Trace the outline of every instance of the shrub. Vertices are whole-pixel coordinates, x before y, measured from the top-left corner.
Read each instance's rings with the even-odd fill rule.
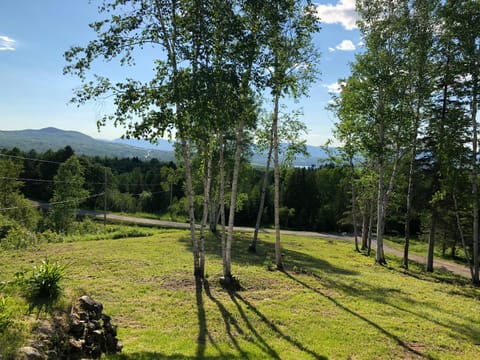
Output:
[[[1,248],[6,250],[9,249],[17,250],[21,249],[25,249],[31,245],[37,245],[37,237],[35,233],[20,225],[16,225],[9,229],[6,236],[1,240],[0,244]]]
[[[63,241],[63,237],[59,234],[49,229],[47,229],[38,235],[40,238],[39,242],[46,243],[59,243]]]
[[[0,298],[0,333],[1,333],[10,325],[11,321],[11,313],[7,306],[7,300],[5,297],[1,297],[3,298]]]
[[[73,222],[69,233],[76,235],[80,235],[93,234],[102,233],[103,231],[103,226],[99,226],[98,223],[97,223],[90,218],[89,217],[85,217],[80,221]]]
[[[21,274],[22,282],[25,287],[26,295],[32,300],[43,300],[54,301],[58,299],[62,292],[62,286],[60,284],[64,277],[65,266],[59,264],[46,259],[38,266],[34,266],[30,277],[25,279],[23,274]]]
[[[134,237],[145,237],[153,235],[153,233],[146,231],[134,228],[135,229],[123,229],[119,232],[114,234],[112,238],[114,239],[118,239]]]

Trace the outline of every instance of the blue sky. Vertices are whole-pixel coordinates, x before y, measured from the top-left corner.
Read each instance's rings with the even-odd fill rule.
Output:
[[[72,90],[81,84],[77,78],[61,74],[65,64],[63,53],[73,45],[84,45],[95,37],[88,24],[102,17],[97,12],[98,0],[1,0],[0,5],[0,130],[37,129],[51,126],[67,130],[76,130],[97,138],[110,139],[118,138],[124,131],[120,128],[115,128],[111,124],[97,132],[96,121],[110,109],[110,105],[102,102],[91,103],[78,108],[68,102],[72,95]],[[335,120],[333,115],[324,109],[331,97],[330,92],[338,91],[337,80],[349,74],[349,62],[353,61],[354,55],[361,47],[361,36],[355,25],[355,0],[321,0],[316,2],[322,30],[315,38],[315,42],[322,54],[319,66],[322,74],[319,80],[311,87],[310,96],[295,104],[287,101],[288,106],[293,109],[303,108],[303,119],[309,129],[306,139],[309,144],[317,146],[322,145],[331,137],[331,130]],[[102,64],[95,69],[97,73],[120,78],[133,70],[119,68],[113,64]],[[138,63],[134,76],[147,78],[154,65]]]

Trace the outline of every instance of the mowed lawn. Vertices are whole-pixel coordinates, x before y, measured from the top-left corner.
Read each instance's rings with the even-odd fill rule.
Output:
[[[119,337],[124,345],[123,354],[112,358],[129,359],[416,359],[480,359],[480,290],[471,287],[466,280],[444,273],[426,274],[418,266],[405,273],[397,259],[388,257],[389,267],[373,265],[373,259],[354,252],[352,243],[288,236],[282,237],[286,272],[271,271],[274,256],[273,237],[262,235],[256,256],[247,252],[250,237],[241,233],[235,236],[232,269],[245,289],[235,293],[229,293],[221,288],[218,281],[221,273],[220,240],[212,236],[207,239],[207,279],[203,282],[196,282],[192,274],[193,263],[188,232],[177,230],[151,230],[152,236],[111,240],[96,240],[44,245],[34,251],[0,251],[0,281],[11,281],[18,270],[28,270],[45,258],[67,265],[63,303],[67,305],[80,295],[86,294],[103,303],[105,311],[119,328]],[[36,321],[36,313],[27,314],[28,305],[15,291],[9,291],[7,299],[17,301],[17,323],[29,324]]]

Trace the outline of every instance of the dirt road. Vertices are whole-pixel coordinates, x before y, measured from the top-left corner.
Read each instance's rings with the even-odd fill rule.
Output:
[[[134,217],[111,214],[107,214],[107,220],[113,222],[121,222],[145,225],[150,226],[172,228],[185,229],[189,229],[189,224],[185,223]],[[434,268],[447,270],[453,273],[467,278],[471,277],[469,267],[444,260],[438,259],[434,259]],[[285,235],[290,235],[339,240],[353,242],[353,238],[354,237],[307,231],[300,231],[282,230],[281,233]],[[384,252],[400,257],[403,257],[403,252],[384,244]],[[409,260],[422,264],[426,264],[426,258],[415,254],[409,254]],[[254,229],[249,227],[235,227],[234,230],[240,232],[253,233]],[[262,229],[262,233],[274,233],[274,230],[268,229]],[[88,215],[94,215],[98,218],[103,218],[103,214],[94,213]],[[372,241],[372,248],[375,248],[376,245],[375,241]]]

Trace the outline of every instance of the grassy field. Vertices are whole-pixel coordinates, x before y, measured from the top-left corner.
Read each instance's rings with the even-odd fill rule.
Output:
[[[452,258],[451,253],[451,249],[447,247],[445,257],[442,253],[442,245],[438,240],[434,250],[434,258],[447,260],[453,262],[465,265],[467,264],[465,258],[464,252],[461,243],[458,243],[456,249],[456,254],[455,258]],[[409,253],[427,257],[426,256],[428,251],[428,242],[417,239],[410,239],[409,249]],[[389,237],[384,239],[386,244],[403,252],[405,243],[405,239],[401,237]]]
[[[388,256],[389,267],[373,266],[373,259],[353,252],[353,244],[309,238],[283,236],[285,272],[269,271],[274,252],[272,237],[263,235],[256,256],[246,252],[250,238],[240,234],[235,238],[233,271],[245,289],[232,294],[220,288],[218,280],[221,272],[219,240],[211,236],[207,243],[207,279],[202,283],[196,282],[192,274],[192,258],[188,233],[181,230],[147,229],[150,236],[82,241],[43,245],[34,251],[0,251],[0,282],[12,280],[17,271],[30,269],[45,258],[67,264],[64,296],[62,302],[65,307],[80,295],[86,294],[103,303],[105,311],[119,327],[119,337],[124,344],[124,352],[113,359],[420,359],[480,359],[480,290],[471,287],[466,280],[441,272],[431,275],[414,266],[407,273],[400,267],[397,259]],[[0,290],[0,295],[15,320],[0,337],[0,349],[6,353],[26,339],[38,316],[45,317],[49,314],[29,313],[27,304],[14,288],[7,286]],[[134,227],[130,234],[137,234]]]

